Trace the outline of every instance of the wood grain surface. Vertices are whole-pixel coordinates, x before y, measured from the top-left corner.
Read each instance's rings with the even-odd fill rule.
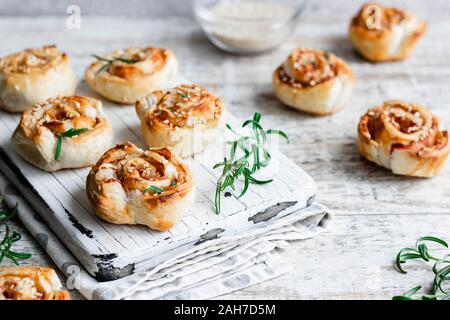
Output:
[[[257,111],[261,112],[266,126],[285,130],[291,138],[291,144],[282,146],[282,151],[313,176],[319,187],[319,201],[333,209],[336,214],[334,222],[327,232],[314,239],[293,244],[289,252],[283,255],[296,266],[295,272],[220,298],[237,299],[388,299],[417,285],[430,286],[433,277],[429,267],[424,264],[412,264],[407,275],[399,274],[392,266],[399,248],[412,245],[417,237],[430,234],[450,239],[450,164],[446,167],[439,177],[431,179],[416,179],[397,176],[362,159],[356,148],[356,126],[360,116],[367,109],[389,99],[395,98],[424,103],[440,118],[445,128],[450,128],[450,98],[449,89],[450,63],[450,44],[447,39],[450,28],[450,10],[441,10],[436,6],[449,7],[448,2],[408,1],[408,7],[427,18],[429,23],[428,29],[412,58],[404,62],[377,64],[366,63],[352,49],[346,38],[347,25],[352,14],[358,9],[359,2],[350,1],[343,7],[332,6],[329,11],[319,8],[321,1],[309,8],[314,14],[305,14],[292,38],[276,51],[260,56],[239,57],[221,52],[208,42],[197,24],[189,16],[136,19],[96,17],[83,17],[81,30],[69,30],[65,28],[65,16],[29,18],[4,17],[0,19],[1,55],[32,46],[54,43],[69,53],[79,78],[90,61],[90,54],[133,45],[157,45],[172,48],[179,59],[183,76],[221,95],[233,114],[240,118],[247,118]],[[330,50],[348,61],[357,76],[357,86],[345,109],[334,116],[322,117],[308,116],[285,107],[274,98],[270,79],[272,71],[287,55],[291,49],[301,46]],[[36,243],[17,222],[13,225],[25,234],[17,247],[35,254],[24,264],[45,265],[52,264]],[[73,292],[74,299],[81,296]]]

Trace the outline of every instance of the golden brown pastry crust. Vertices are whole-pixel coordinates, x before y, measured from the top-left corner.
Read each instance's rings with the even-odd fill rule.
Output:
[[[352,71],[345,61],[330,53],[326,53],[322,51],[310,49],[297,49],[291,53],[284,63],[275,70],[272,77],[275,94],[283,103],[291,107],[308,113],[320,115],[332,114],[342,109],[351,94],[355,84],[355,78]]]
[[[136,111],[141,121],[141,127],[145,141],[148,147],[171,147],[175,153],[183,157],[188,157],[202,151],[210,144],[220,138],[224,131],[226,114],[223,102],[221,98],[217,97],[206,89],[196,85],[190,85],[184,84],[167,91],[155,91],[150,95],[136,102]]]
[[[394,100],[386,102],[382,105],[371,109],[361,117],[358,128],[358,142],[360,153],[367,159],[379,165],[392,170],[394,174],[422,177],[431,177],[437,175],[442,169],[448,156],[450,149],[448,141],[448,131],[441,131],[438,119],[423,107],[417,104]]]
[[[62,285],[55,272],[52,268],[34,267],[0,267],[0,300],[70,300],[70,296],[68,292],[62,289]]]
[[[77,82],[75,75],[69,64],[69,59],[66,53],[59,52],[55,46],[45,46],[42,48],[37,48],[29,49],[4,57],[0,59],[0,108],[10,112],[22,112],[37,103],[52,97],[56,97],[60,95],[70,95],[74,94],[76,88]]]
[[[117,59],[101,72],[107,62],[101,60],[97,60],[89,66],[85,72],[84,78],[94,91],[111,100],[119,103],[132,104],[156,90],[160,90],[168,87],[177,74],[178,64],[176,58],[171,50],[151,47],[145,48],[130,48],[123,50],[116,50],[104,56],[103,58],[110,59],[118,58],[123,60],[121,61]]]
[[[145,225],[152,229],[163,231],[167,230],[175,225],[193,204],[195,191],[191,173],[188,167],[168,148],[151,149],[144,151],[129,142],[114,147],[105,153],[91,170],[87,178],[87,194],[94,207],[98,216],[109,222],[117,224],[140,224]],[[154,187],[160,188],[163,192],[159,192]]]
[[[112,146],[113,134],[112,129],[104,112],[100,101],[92,98],[76,96],[52,98],[36,105],[23,113],[19,124],[12,137],[12,141],[17,151],[25,160],[46,171],[54,171],[67,168],[79,168],[93,165],[104,152]],[[62,150],[58,160],[54,160],[59,135],[72,128],[77,129],[89,129],[73,137],[66,137],[62,139]]]
[[[410,56],[418,41],[422,36],[426,29],[426,23],[413,14],[401,9],[374,4],[369,3],[364,5],[356,15],[352,19],[349,28],[349,38],[356,50],[366,59],[373,62],[380,62],[398,60],[402,60]]]

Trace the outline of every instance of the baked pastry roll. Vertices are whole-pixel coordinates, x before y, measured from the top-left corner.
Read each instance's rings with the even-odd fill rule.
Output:
[[[22,112],[38,102],[61,95],[73,95],[76,89],[77,81],[74,73],[69,64],[69,59],[68,55],[57,50],[56,46],[45,46],[41,48],[27,49],[21,52],[4,57],[0,59],[0,107],[9,112]]]
[[[178,64],[172,50],[149,47],[147,48],[130,48],[123,50],[117,50],[110,53],[103,57],[97,57],[97,60],[89,66],[85,72],[84,78],[94,91],[107,98],[113,101],[126,104],[133,104],[139,99],[149,94],[153,91],[162,89],[168,87],[177,74]]]
[[[145,141],[148,147],[171,147],[175,153],[183,157],[188,157],[194,154],[202,151],[210,144],[222,136],[225,126],[226,116],[223,101],[206,89],[196,85],[190,85],[184,84],[167,91],[157,91],[146,97],[136,102],[136,110],[141,122],[141,127]]]
[[[358,143],[361,154],[367,159],[379,165],[392,170],[394,174],[422,177],[431,177],[437,175],[443,167],[448,156],[450,148],[448,142],[448,131],[441,131],[438,119],[423,107],[417,104],[398,101],[388,101],[382,105],[369,110],[366,114],[361,117],[358,128]]]
[[[51,268],[35,267],[0,267],[0,300],[71,300],[68,291],[62,290],[62,285],[55,271]]]
[[[113,134],[109,122],[105,115],[100,101],[92,98],[77,96],[51,98],[36,105],[23,113],[19,124],[12,136],[12,141],[17,151],[25,160],[46,171],[55,171],[68,168],[79,168],[93,165],[104,152],[112,146]]]
[[[345,61],[337,57],[333,54],[311,49],[297,49],[291,53],[287,59],[273,73],[273,83],[275,94],[283,103],[293,108],[309,113],[321,115],[331,114],[340,110],[348,99],[355,85],[355,78],[352,71]]]
[[[97,215],[106,221],[116,224],[140,224],[156,230],[165,231],[174,226],[193,204],[195,191],[191,173],[188,167],[168,148],[151,149],[145,151],[130,143],[125,143],[116,146],[106,152],[92,168],[87,178],[87,194],[95,209]]]
[[[394,60],[401,60],[407,58],[412,52],[418,41],[422,36],[426,29],[426,23],[414,15],[402,9],[387,7],[377,4],[365,4],[356,15],[352,18],[349,29],[349,37],[351,42],[358,52],[365,58],[370,61],[379,62]]]

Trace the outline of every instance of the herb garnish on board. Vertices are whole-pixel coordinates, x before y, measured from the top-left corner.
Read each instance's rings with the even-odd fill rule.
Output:
[[[406,273],[402,265],[408,261],[418,259],[426,262],[433,261],[434,263],[432,270],[434,274],[434,279],[430,294],[426,294],[419,297],[413,297],[422,287],[420,286],[415,287],[402,295],[393,297],[392,300],[450,300],[450,292],[446,289],[445,284],[450,284],[450,253],[445,254],[442,258],[434,257],[436,256],[430,254],[429,250],[426,244],[428,242],[433,242],[443,247],[448,248],[447,242],[439,238],[431,236],[420,237],[417,241],[414,248],[403,248],[398,254],[396,260],[396,266],[399,272]]]
[[[117,61],[129,64],[134,64],[138,62],[138,60],[136,60],[128,59],[122,56],[118,57],[114,57],[110,59],[99,56],[94,54],[93,57],[94,57],[98,60],[105,62],[97,71],[96,74],[97,75],[106,70],[115,62]]]
[[[18,208],[18,203],[12,210],[8,211],[2,209],[3,202],[3,198],[4,197],[0,196],[0,234],[4,236],[0,243],[0,265],[5,258],[10,259],[14,264],[19,265],[18,259],[27,259],[33,256],[29,253],[24,253],[18,252],[11,250],[13,244],[21,239],[21,234],[16,231],[11,231],[11,230],[7,222],[16,215]]]
[[[238,137],[236,140],[227,142],[231,145],[229,158],[225,157],[223,162],[217,163],[213,168],[223,168],[221,176],[218,178],[215,196],[215,210],[218,215],[221,209],[221,195],[228,187],[235,191],[235,184],[238,179],[243,179],[244,186],[240,194],[240,198],[247,192],[250,184],[266,184],[272,182],[272,180],[258,180],[253,175],[261,169],[267,166],[271,160],[271,156],[266,146],[268,135],[275,134],[282,136],[289,142],[288,136],[282,130],[266,130],[260,125],[261,113],[255,112],[253,118],[245,121],[241,127],[251,126],[252,129],[249,135],[242,135],[233,130],[229,124],[225,126]],[[238,156],[238,152],[243,155]]]

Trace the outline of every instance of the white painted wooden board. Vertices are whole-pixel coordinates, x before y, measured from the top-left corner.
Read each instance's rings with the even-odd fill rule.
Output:
[[[428,180],[399,177],[362,159],[356,149],[356,126],[360,115],[369,107],[391,98],[398,98],[424,103],[439,116],[444,127],[450,128],[450,96],[449,92],[450,60],[450,44],[447,40],[450,29],[450,15],[447,1],[432,2],[419,0],[399,2],[427,18],[429,27],[413,56],[405,62],[376,65],[365,62],[352,49],[346,38],[346,28],[351,15],[358,9],[361,1],[342,1],[337,5],[323,5],[323,1],[314,1],[312,13],[304,16],[291,40],[278,50],[263,56],[253,57],[237,57],[223,53],[210,45],[192,20],[187,18],[142,20],[113,19],[90,17],[83,20],[82,31],[64,30],[64,17],[7,19],[0,20],[1,55],[22,47],[47,43],[50,39],[72,53],[74,65],[82,69],[90,59],[84,52],[89,51],[99,53],[122,46],[152,43],[173,48],[180,60],[182,72],[186,77],[210,88],[222,96],[234,115],[242,119],[250,117],[256,110],[261,111],[269,126],[284,129],[292,138],[291,144],[282,146],[282,151],[313,176],[319,187],[318,200],[330,207],[337,213],[331,229],[317,238],[293,245],[294,251],[289,252],[289,260],[297,266],[296,272],[223,297],[235,299],[292,299],[297,298],[364,299],[388,299],[419,284],[427,285],[431,283],[432,275],[423,263],[413,266],[409,275],[401,275],[393,269],[394,256],[402,247],[412,245],[416,238],[425,234],[433,234],[450,239],[450,165],[438,177]],[[346,108],[335,116],[321,118],[308,116],[282,106],[273,95],[270,80],[271,71],[296,46],[314,47],[333,51],[348,61],[358,77],[357,86]],[[52,264],[34,241],[25,235],[20,245],[36,254],[29,264]]]

